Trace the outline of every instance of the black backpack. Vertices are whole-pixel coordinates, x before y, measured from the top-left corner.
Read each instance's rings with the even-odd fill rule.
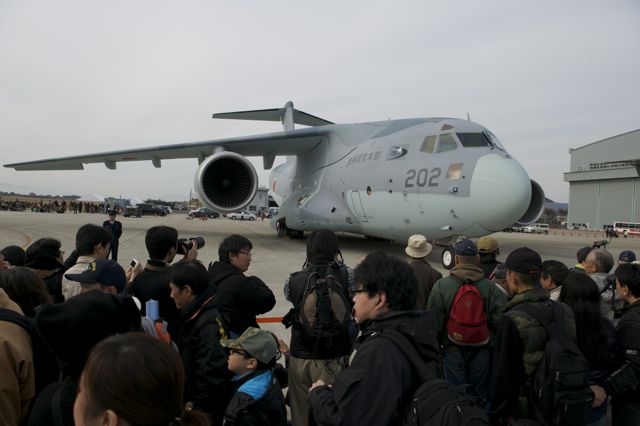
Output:
[[[532,317],[545,328],[548,338],[543,357],[538,368],[535,372],[528,397],[530,407],[537,420],[545,425],[574,426],[590,423],[592,405],[594,396],[590,388],[588,376],[589,372],[588,361],[572,341],[565,331],[564,314],[561,304],[551,301],[548,305],[550,315],[545,315],[539,310],[530,304],[520,304],[513,308],[523,311]]]
[[[394,342],[402,351],[418,374],[419,385],[401,412],[398,425],[407,426],[471,426],[490,425],[487,413],[483,406],[465,392],[465,386],[455,386],[441,379],[428,379],[436,374],[430,374],[427,366],[420,356],[412,343],[401,333],[395,330],[387,329],[377,334]]]
[[[346,275],[341,273],[343,268],[334,268],[328,264],[325,274],[321,274],[317,270],[309,272],[305,289],[297,309],[298,315],[297,319],[304,329],[306,334],[313,339],[329,339],[343,335],[348,332],[352,320],[351,305],[346,295],[345,281],[343,277],[336,277],[336,275]]]

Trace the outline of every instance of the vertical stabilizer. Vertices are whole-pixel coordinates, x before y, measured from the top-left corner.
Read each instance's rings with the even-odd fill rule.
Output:
[[[282,111],[281,120],[284,130],[287,131],[294,130],[294,107],[292,101],[288,101],[285,105]]]

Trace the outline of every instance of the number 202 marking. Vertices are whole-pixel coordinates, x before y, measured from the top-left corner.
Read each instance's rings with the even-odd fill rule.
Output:
[[[437,168],[431,169],[431,173],[429,175],[429,170],[425,168],[417,170],[413,169],[409,169],[407,172],[407,177],[405,181],[405,187],[410,188],[415,186],[422,187],[426,186],[435,187],[439,185],[437,180],[441,175],[441,169]]]

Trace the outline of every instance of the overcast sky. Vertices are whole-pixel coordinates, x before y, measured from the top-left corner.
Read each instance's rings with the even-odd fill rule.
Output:
[[[238,136],[281,130],[280,124],[210,119],[213,112],[280,107],[291,99],[297,108],[337,123],[434,116],[467,117],[491,129],[552,200],[568,201],[568,185],[562,179],[569,166],[568,149],[640,128],[640,1],[617,1],[287,1],[18,1],[0,0],[0,164],[96,152]],[[86,171],[20,172],[0,167],[0,190],[61,194],[93,194],[186,199],[193,186],[196,159],[165,161],[159,170],[147,162],[120,164],[115,172],[99,164],[86,166]],[[255,163],[263,185],[268,184],[259,159]]]

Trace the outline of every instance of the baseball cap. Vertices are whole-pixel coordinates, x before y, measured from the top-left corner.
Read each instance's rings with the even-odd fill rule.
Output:
[[[497,251],[499,247],[498,241],[492,237],[486,236],[479,239],[477,244],[479,253],[491,253]]]
[[[100,259],[92,262],[86,270],[81,273],[75,274],[66,274],[65,277],[70,280],[86,284],[97,283],[107,286],[113,286],[117,288],[119,292],[123,291],[126,284],[126,275],[124,270],[116,261],[104,259]]]
[[[405,249],[406,254],[411,257],[416,258],[421,258],[426,256],[431,253],[432,249],[432,244],[428,243],[426,237],[420,234],[416,234],[409,237],[407,246]]]
[[[116,216],[116,214],[117,214],[115,210],[109,210],[108,213],[109,216]]]
[[[630,263],[636,261],[636,256],[634,252],[630,250],[623,250],[619,255],[619,262],[623,262]]]
[[[533,250],[527,247],[521,247],[511,252],[507,258],[505,264],[507,269],[518,273],[527,274],[536,274],[541,272],[542,268],[542,261],[540,255]]]
[[[279,358],[280,354],[275,337],[269,332],[253,327],[249,327],[236,339],[225,339],[220,341],[221,346],[236,349],[243,349],[252,357],[265,364],[269,364],[271,361]]]
[[[474,242],[469,239],[464,239],[454,244],[454,254],[458,256],[478,256],[478,249]]]

